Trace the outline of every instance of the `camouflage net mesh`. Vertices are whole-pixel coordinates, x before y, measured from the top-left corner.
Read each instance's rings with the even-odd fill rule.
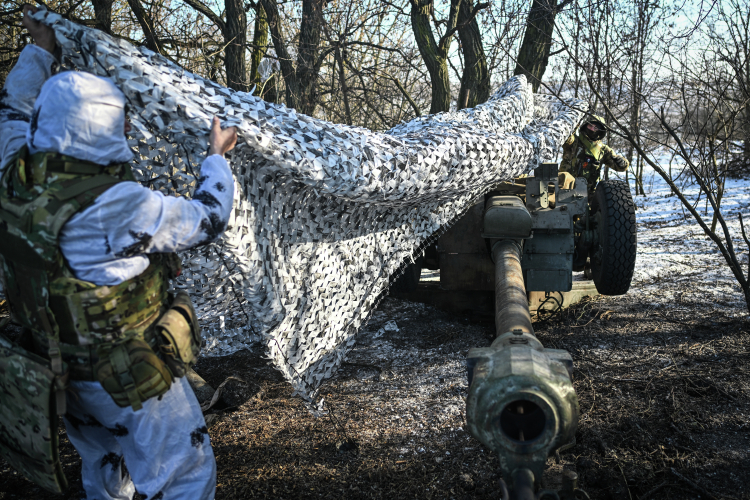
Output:
[[[475,108],[418,118],[383,133],[325,122],[222,86],[188,72],[159,55],[66,20],[54,13],[42,11],[35,16],[53,27],[63,52],[63,67],[110,77],[126,96],[130,104],[129,117],[134,127],[131,144],[137,155],[134,166],[141,183],[170,195],[191,196],[207,146],[207,134],[212,116],[238,128],[239,141],[229,160],[236,182],[234,208],[225,235],[218,242],[183,254],[184,272],[173,286],[190,291],[204,327],[205,355],[226,355],[263,339],[268,357],[315,412],[324,408],[318,393],[321,383],[336,370],[393,277],[494,184],[526,172],[543,161],[551,161],[580,118],[581,101],[564,104],[551,96],[535,95],[523,76],[510,79],[488,102]]]

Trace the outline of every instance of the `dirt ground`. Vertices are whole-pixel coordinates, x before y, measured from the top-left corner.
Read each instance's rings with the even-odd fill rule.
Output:
[[[465,431],[464,402],[467,392],[464,359],[469,348],[489,345],[494,335],[494,324],[440,311],[428,306],[389,298],[380,305],[340,373],[324,387],[331,416],[313,418],[288,386],[257,352],[244,351],[225,358],[203,358],[195,368],[214,388],[231,376],[240,379],[227,382],[223,396],[226,408],[211,413],[209,429],[218,463],[217,499],[276,498],[498,498],[499,460]],[[591,499],[750,499],[750,418],[748,358],[750,351],[750,325],[746,318],[727,320],[721,312],[699,302],[679,302],[667,308],[641,303],[632,296],[589,300],[534,324],[538,336],[545,346],[569,350],[575,361],[574,381],[582,411],[574,447],[549,460],[544,482],[549,487],[558,486],[563,467],[574,468]],[[5,463],[0,461],[0,498],[81,498],[80,460],[61,429],[62,461],[71,485],[64,497],[50,496],[23,479]]]

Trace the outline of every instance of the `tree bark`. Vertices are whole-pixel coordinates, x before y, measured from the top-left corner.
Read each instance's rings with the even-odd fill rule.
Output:
[[[431,13],[433,6],[432,0],[411,0],[411,20],[414,36],[421,55],[430,75],[431,81],[431,114],[450,110],[451,97],[447,57],[453,33],[455,32],[461,0],[451,0],[450,13],[445,33],[438,43],[434,38],[430,23]]]
[[[303,0],[296,71],[297,89],[300,100],[300,108],[304,114],[312,115],[317,105],[317,81],[320,68],[318,57],[323,21],[323,9],[326,0]]]
[[[225,22],[209,8],[199,0],[184,0],[186,4],[192,7],[193,9],[202,14],[214,23],[223,33],[225,30]]]
[[[225,51],[225,63],[227,82],[228,87],[240,91],[246,92],[249,90],[245,54],[245,47],[247,43],[247,20],[243,0],[225,0],[226,20],[226,26],[223,34],[226,46]]]
[[[95,17],[97,24],[97,28],[108,34],[112,34],[111,28],[112,20],[112,6],[113,0],[92,0],[92,4],[94,9]]]
[[[537,92],[548,63],[556,14],[569,0],[563,1],[558,7],[557,0],[532,0],[532,4],[527,18],[525,34],[518,54],[516,67],[514,73],[516,75],[525,74],[534,91]]]
[[[461,0],[458,15],[458,32],[464,60],[464,67],[458,99],[457,109],[470,108],[487,101],[490,95],[490,78],[488,66],[482,42],[481,33],[479,29],[473,0]],[[480,4],[477,9],[482,8]]]
[[[241,0],[223,0],[227,18],[226,22],[200,0],[184,0],[188,5],[208,18],[221,30],[226,46],[224,50],[224,66],[227,76],[227,87],[244,92],[250,90],[247,72],[247,64],[245,60],[245,48],[247,44],[247,15],[245,11],[245,3]],[[127,0],[130,2],[139,0]]]

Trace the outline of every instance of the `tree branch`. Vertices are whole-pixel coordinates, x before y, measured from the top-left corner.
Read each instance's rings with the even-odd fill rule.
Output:
[[[202,14],[218,26],[223,34],[226,28],[225,22],[217,15],[207,6],[199,0],[184,0],[184,2],[198,12]]]
[[[417,117],[422,116],[419,108],[408,92],[404,87],[398,78],[390,76],[388,77],[396,84],[398,88],[407,100],[414,111]]]
[[[484,9],[490,6],[490,3],[481,3],[476,5],[467,19],[465,19],[462,23],[458,24],[448,31],[446,33],[440,40],[440,44],[442,44],[444,39],[453,35],[460,29],[464,27],[470,23],[478,13],[479,11]]]
[[[457,23],[461,0],[451,0],[451,5],[445,33],[440,39],[438,43],[438,48],[443,57],[447,57],[448,52],[453,34],[457,31]]]
[[[163,51],[154,32],[153,26],[153,22],[149,14],[143,8],[139,0],[127,0],[130,7],[136,17],[139,24],[146,38],[146,46],[155,53],[163,54]]]

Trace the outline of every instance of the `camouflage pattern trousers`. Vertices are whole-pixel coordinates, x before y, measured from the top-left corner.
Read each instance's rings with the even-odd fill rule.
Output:
[[[70,384],[65,421],[68,437],[82,457],[82,481],[88,500],[132,500],[136,491],[150,500],[172,500],[181,499],[212,500],[215,494],[216,478],[216,465],[206,425],[197,400],[185,377],[174,380],[171,389],[161,397],[147,400],[140,411],[134,412],[131,407],[119,408],[98,382],[77,381]],[[123,471],[123,461],[129,473]]]

